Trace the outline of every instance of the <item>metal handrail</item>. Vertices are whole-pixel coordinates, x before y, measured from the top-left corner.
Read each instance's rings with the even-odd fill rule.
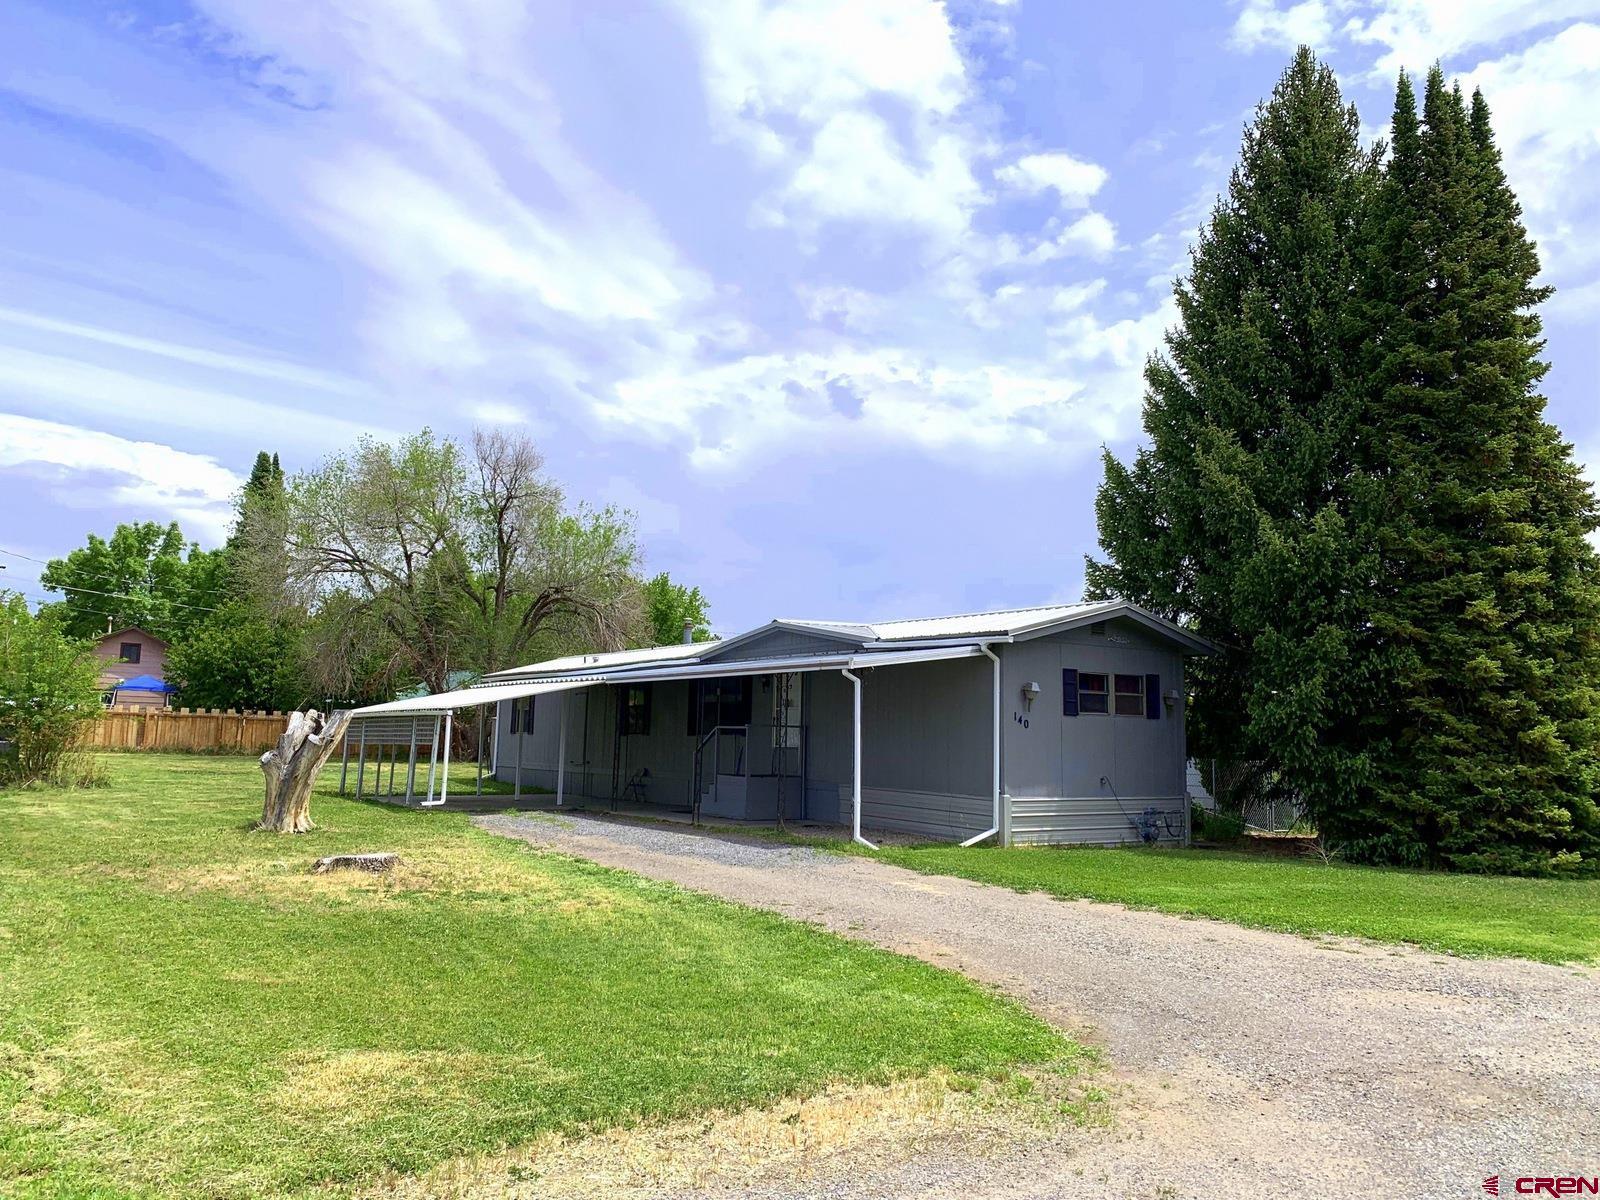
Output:
[[[698,825],[703,791],[703,751],[708,742],[715,742],[713,763],[715,767],[720,768],[720,739],[723,733],[737,733],[748,741],[750,725],[718,725],[709,730],[700,737],[695,750],[691,802],[691,822]],[[714,776],[720,774],[720,770],[715,770]]]

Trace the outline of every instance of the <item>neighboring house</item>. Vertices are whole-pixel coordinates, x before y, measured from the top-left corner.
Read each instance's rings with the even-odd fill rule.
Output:
[[[99,678],[105,690],[105,702],[120,707],[161,708],[166,706],[172,689],[163,681],[168,643],[137,627],[131,626],[109,632],[96,640],[95,653],[105,663]]]
[[[356,710],[372,729],[427,725],[417,743],[433,745],[432,726],[462,708],[497,707],[493,772],[499,779],[599,802],[657,805],[726,820],[771,820],[782,802],[785,817],[964,841],[996,836],[1006,843],[1090,843],[1185,840],[1187,828],[1183,658],[1213,652],[1209,643],[1129,603],[1104,602],[876,623],[781,620],[721,641],[555,659],[486,676],[477,687]]]

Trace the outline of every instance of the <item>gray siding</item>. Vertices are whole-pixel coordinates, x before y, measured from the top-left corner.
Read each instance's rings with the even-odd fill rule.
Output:
[[[803,655],[849,652],[859,648],[860,642],[784,629],[777,629],[724,650],[709,650],[702,658],[703,662],[725,661],[729,662]]]
[[[863,828],[896,830],[944,840],[963,840],[990,827],[992,816],[991,772],[992,768],[991,663],[985,658],[902,665],[863,671]],[[831,802],[841,823],[851,821],[853,686],[837,671],[808,675],[811,746],[811,790],[814,819],[826,819],[817,811]]]
[[[1182,658],[1175,646],[1133,622],[1112,620],[1101,637],[1082,629],[996,648],[1002,659],[1002,736],[1006,823],[1015,842],[1116,844],[1141,840],[1138,826],[1150,808],[1162,842],[1186,826]],[[988,828],[991,818],[992,665],[983,657],[865,669],[863,677],[863,827],[961,841]],[[524,786],[554,787],[560,705],[568,712],[567,791],[573,798],[610,799],[616,695],[609,686],[537,697],[533,732],[502,738],[498,758],[498,777],[510,781],[522,741]],[[798,808],[799,786],[784,789],[789,816],[846,823],[851,819],[852,687],[839,671],[829,670],[802,674],[802,719],[806,726],[806,783],[803,815]],[[695,741],[687,734],[690,683],[654,683],[650,733],[622,738],[621,781],[648,766],[647,800],[675,806],[689,804]],[[1159,675],[1161,690],[1181,697],[1171,709],[1163,702],[1159,718],[1062,714],[1062,669]],[[770,817],[773,779],[730,785],[709,815]],[[836,647],[841,643],[780,631],[746,645],[752,657]],[[771,695],[756,677],[748,754],[770,754]],[[1033,680],[1042,690],[1030,709],[1023,709],[1021,687]],[[764,758],[751,764],[755,776],[773,768]],[[509,730],[509,707],[502,704],[500,729]],[[791,639],[821,642],[806,648]]]
[[[1144,841],[1135,822],[1144,823],[1146,810],[1154,808],[1149,824],[1159,844],[1176,844],[1187,838],[1186,814],[1181,800],[1117,800],[1107,797],[1071,799],[1043,798],[1013,798],[1008,802],[1007,817],[1010,845],[1116,845],[1138,843]]]
[[[869,830],[887,830],[914,834],[941,841],[963,841],[990,828],[993,817],[992,792],[984,795],[960,795],[863,787],[863,827]],[[847,823],[851,820],[849,789],[844,788],[840,796],[841,821]]]
[[[1102,637],[1085,628],[1002,647],[1004,787],[1009,799],[1011,837],[1014,841],[1111,844],[1141,841],[1138,825],[1146,809],[1156,808],[1164,842],[1171,814],[1184,815],[1186,763],[1182,703],[1182,657],[1175,646],[1132,621],[1111,620]],[[1178,700],[1170,709],[1163,700],[1159,719],[1092,714],[1063,716],[1063,669],[1159,676],[1162,693],[1176,692]],[[1028,682],[1037,682],[1042,690],[1030,709],[1023,709],[1020,690]]]

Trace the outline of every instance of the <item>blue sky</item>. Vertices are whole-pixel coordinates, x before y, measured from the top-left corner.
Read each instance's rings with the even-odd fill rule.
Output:
[[[258,448],[303,469],[359,435],[512,423],[536,435],[571,497],[633,508],[651,568],[703,587],[724,630],[780,615],[878,619],[1076,598],[1095,537],[1092,504],[1102,443],[1125,455],[1139,438],[1140,366],[1172,319],[1170,284],[1233,159],[1242,125],[1302,39],[1332,62],[1375,137],[1387,122],[1395,70],[1441,60],[1449,73],[1484,86],[1556,299],[1547,306],[1550,414],[1588,464],[1600,460],[1600,203],[1600,0],[1468,5],[1441,0],[1109,4],[911,0],[513,3],[509,0],[230,0],[112,5],[11,0],[0,61],[0,548],[48,558],[125,519],[174,518],[207,545],[224,535],[234,493]],[[12,558],[4,579],[28,589],[33,565]]]

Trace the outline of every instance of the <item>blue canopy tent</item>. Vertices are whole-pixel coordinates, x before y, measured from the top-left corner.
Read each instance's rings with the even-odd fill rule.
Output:
[[[173,693],[178,690],[176,686],[167,683],[163,680],[150,674],[143,674],[127,680],[119,681],[113,684],[113,691],[127,690],[132,691],[142,691],[164,693]]]

